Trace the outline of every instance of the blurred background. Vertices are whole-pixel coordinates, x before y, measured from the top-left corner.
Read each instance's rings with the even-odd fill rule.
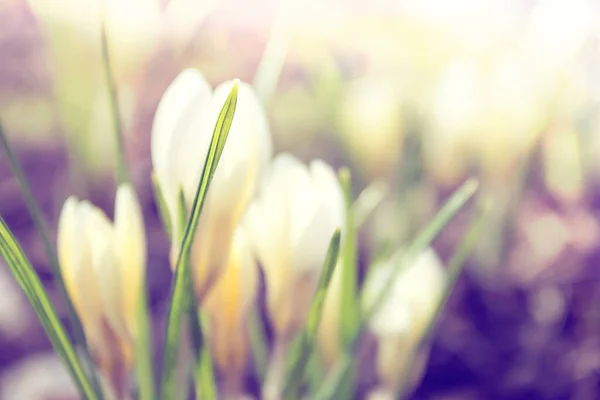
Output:
[[[106,0],[107,35],[126,138],[127,156],[145,212],[149,244],[151,298],[157,315],[163,313],[171,273],[167,267],[168,245],[161,228],[151,190],[149,148],[152,119],[160,97],[173,78],[185,67],[199,68],[213,85],[235,77],[254,84],[267,110],[276,150],[292,152],[304,160],[319,157],[336,166],[350,166],[356,195],[371,182],[385,182],[390,191],[360,232],[361,261],[365,264],[406,242],[427,222],[451,192],[472,175],[480,179],[482,194],[494,200],[480,240],[441,318],[424,378],[412,397],[422,399],[600,399],[600,3],[592,0],[372,0],[306,0],[301,2],[288,0]],[[114,192],[114,136],[100,46],[100,0],[0,0],[0,119],[23,165],[54,234],[62,202],[72,193],[90,199],[112,215]],[[0,399],[66,399],[73,390],[41,327],[4,263],[0,263]],[[0,213],[17,236],[54,296],[51,272],[43,247],[3,153],[0,157]],[[461,238],[473,207],[463,210],[433,244],[445,261]]]

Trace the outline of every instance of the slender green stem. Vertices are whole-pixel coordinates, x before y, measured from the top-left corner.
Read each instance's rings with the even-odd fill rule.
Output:
[[[113,127],[115,138],[117,158],[117,183],[121,184],[129,181],[129,174],[125,157],[125,150],[123,132],[123,128],[119,109],[117,87],[111,66],[107,37],[106,32],[105,16],[103,11],[101,22],[101,42],[102,58],[106,75],[109,97],[110,106],[112,115]]]
[[[354,217],[352,210],[352,195],[350,171],[346,168],[340,170],[339,177],[342,189],[344,193],[346,208],[346,219],[344,237],[342,241],[342,270],[341,311],[341,337],[342,343],[346,343],[354,336],[354,332],[359,322],[358,304],[357,297],[358,275],[356,256],[357,241]]]
[[[207,339],[209,334],[209,324],[206,317],[201,310],[197,309],[192,325],[197,325],[191,328],[195,331],[192,336],[197,335],[201,337],[201,345],[195,348],[195,353],[198,358],[194,370],[194,377],[197,400],[212,399],[217,399],[218,394],[210,349]]]
[[[298,350],[294,352],[290,358],[291,362],[291,368],[287,375],[286,384],[283,391],[283,397],[290,400],[295,398],[304,378],[305,369],[307,365],[314,348],[314,344],[318,327],[320,322],[323,306],[329,285],[337,264],[340,249],[341,233],[337,228],[330,242],[329,248],[316,292],[312,303],[310,309],[305,327],[300,337]]]
[[[135,356],[136,368],[139,391],[139,400],[152,400],[156,399],[156,394],[155,390],[151,338],[150,322],[148,306],[147,284],[144,282],[140,296],[138,307],[138,334],[135,341]]]
[[[88,365],[93,365],[92,360],[80,319],[76,312],[67,291],[62,274],[55,249],[51,242],[49,232],[44,218],[40,209],[35,200],[27,179],[21,165],[13,151],[9,143],[1,123],[0,124],[0,141],[8,159],[10,167],[20,187],[27,207],[36,228],[42,240],[46,254],[52,268],[54,276],[54,283],[58,288],[65,305],[66,309],[76,342],[82,346]],[[96,391],[100,393],[101,387],[95,370],[92,366],[90,373],[93,385]]]

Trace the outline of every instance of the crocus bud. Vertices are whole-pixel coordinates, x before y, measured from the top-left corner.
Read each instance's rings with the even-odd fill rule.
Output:
[[[336,228],[342,226],[344,219],[344,204],[342,191],[335,173],[330,166],[319,160],[312,161],[308,167],[289,154],[279,154],[274,160],[266,176],[257,199],[250,205],[245,223],[249,230],[254,249],[265,273],[267,307],[278,339],[289,338],[304,322],[323,265],[330,240]]]
[[[386,297],[368,323],[369,329],[378,337],[377,370],[380,383],[391,390],[395,389],[406,368],[415,367],[411,364],[411,357],[423,335],[440,301],[445,282],[445,274],[440,260],[432,249],[428,249],[416,258],[413,263],[400,273]],[[367,308],[374,304],[394,272],[397,265],[391,262],[375,268],[366,283],[364,301]],[[416,356],[417,368],[410,371],[411,383],[416,384],[421,378],[425,364],[424,352]]]
[[[210,322],[210,331],[209,338],[211,343],[213,359],[226,378],[228,389],[233,394],[238,395],[241,388],[241,382],[248,358],[248,346],[246,332],[246,318],[256,298],[258,286],[258,267],[254,258],[245,230],[240,226],[236,230],[226,266],[220,277],[209,291],[202,308],[207,312]]]
[[[271,156],[272,147],[268,124],[262,108],[251,87],[240,82],[236,109],[229,135],[206,198],[193,245],[191,259],[195,280],[196,293],[200,297],[206,294],[206,290],[225,268],[234,231],[253,195],[261,174]],[[181,234],[184,227],[180,226],[178,205],[179,192],[182,188],[188,213],[193,202],[218,116],[232,87],[233,81],[223,83],[213,92],[200,71],[189,69],[182,72],[166,90],[158,106],[153,124],[151,149],[153,166],[160,185],[169,215],[172,229],[171,264],[173,268],[181,243]]]
[[[123,389],[125,374],[133,367],[132,346],[136,336],[135,321],[135,314],[143,283],[146,260],[146,246],[143,220],[139,204],[133,188],[127,184],[118,187],[115,205],[115,223],[111,223],[102,211],[87,201],[80,201],[74,197],[69,197],[63,206],[58,227],[58,256],[67,291],[81,320],[91,350],[96,362],[117,393]]]

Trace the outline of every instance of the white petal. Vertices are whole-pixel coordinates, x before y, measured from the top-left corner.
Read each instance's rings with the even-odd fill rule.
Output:
[[[75,275],[76,267],[73,262],[72,256],[73,248],[75,245],[74,241],[81,232],[77,232],[77,215],[78,199],[72,196],[67,199],[63,205],[59,219],[57,231],[57,246],[58,258],[63,278],[65,282],[66,288],[73,302],[75,293]]]
[[[112,329],[122,338],[127,337],[127,332],[125,327],[122,309],[121,278],[118,263],[115,254],[114,232],[111,223],[103,212],[91,204],[85,204],[85,213],[87,234],[91,249],[92,265],[96,280],[96,284],[99,289],[99,294],[102,304],[102,310]]]
[[[336,228],[342,228],[344,209],[342,192],[336,176],[332,168],[321,161],[317,160],[311,163],[310,180],[310,189],[303,189],[311,198],[296,196],[301,202],[294,209],[293,218],[297,221],[295,225],[295,236],[293,236],[293,256],[295,264],[298,268],[304,269],[308,268],[318,274],[322,267],[331,238]],[[301,210],[304,206],[306,211]]]
[[[124,315],[130,334],[134,337],[136,332],[135,325],[136,321],[137,303],[139,301],[145,278],[146,260],[146,241],[144,223],[142,214],[136,193],[131,185],[125,184],[118,187],[115,203],[115,221],[114,225],[115,245],[115,251],[118,263],[123,304]]]
[[[103,332],[102,322],[103,318],[103,308],[95,272],[92,265],[92,255],[91,242],[88,232],[87,225],[88,219],[87,217],[90,205],[87,201],[78,202],[75,212],[75,235],[72,239],[72,243],[70,260],[73,266],[73,282],[74,286],[73,295],[73,299],[85,330],[86,335],[92,347],[96,347],[95,350],[102,351],[100,347],[104,342],[102,338]]]
[[[198,145],[198,141],[202,142],[203,134],[193,129],[199,119],[198,114],[203,115],[210,112],[211,88],[198,70],[188,69],[178,75],[166,90],[157,108],[153,123],[151,141],[151,155],[154,169],[160,182],[173,225],[177,226],[176,213],[176,202],[179,185],[186,181],[188,175],[194,174],[205,158],[207,145],[203,147]]]

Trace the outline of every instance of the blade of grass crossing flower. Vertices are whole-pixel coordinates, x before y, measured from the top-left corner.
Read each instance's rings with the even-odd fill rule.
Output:
[[[429,321],[424,334],[417,346],[414,347],[409,356],[409,361],[406,365],[413,365],[416,358],[421,350],[430,340],[446,303],[459,276],[464,266],[467,259],[474,248],[481,234],[484,220],[490,209],[490,204],[487,200],[479,204],[479,209],[472,221],[467,232],[461,241],[450,260],[448,266],[448,275],[442,295],[433,315]],[[404,390],[407,386],[410,376],[411,368],[405,368],[398,385],[395,398],[402,399],[405,394]]]
[[[43,217],[41,211],[36,202],[23,170],[9,143],[1,123],[0,124],[0,141],[9,162],[10,167],[21,189],[27,207],[36,228],[42,240],[47,257],[53,271],[54,279],[55,284],[58,288],[65,305],[70,324],[76,343],[82,347],[84,356],[87,360],[89,365],[93,365],[82,325],[69,296],[63,279],[56,252],[51,242],[47,226]],[[94,388],[97,393],[101,393],[101,387],[95,370],[90,367],[89,372]]]
[[[105,10],[102,8],[101,25],[101,43],[102,59],[107,81],[107,89],[109,92],[109,99],[112,116],[113,127],[115,137],[117,161],[117,183],[121,184],[129,181],[129,174],[125,157],[124,141],[122,127],[122,123],[119,109],[118,100],[117,89],[112,70],[110,60],[106,30],[105,15]]]
[[[68,370],[84,398],[91,400],[101,399],[101,393],[95,390],[85,373],[81,363],[56,312],[53,307],[47,294],[44,289],[42,284],[30,263],[27,259],[18,243],[1,217],[0,219],[0,252],[22,288],[55,349],[66,364]]]
[[[296,398],[297,392],[303,380],[306,367],[314,348],[317,329],[320,322],[322,311],[327,290],[337,263],[340,247],[341,233],[338,228],[333,235],[331,240],[317,289],[311,305],[306,323],[304,329],[301,334],[298,347],[290,358],[291,367],[287,375],[286,384],[284,388],[283,397],[287,399],[292,399]]]
[[[342,261],[341,268],[342,279],[341,302],[341,340],[344,344],[354,336],[354,332],[359,322],[357,295],[358,275],[356,260],[356,251],[357,247],[356,238],[356,228],[354,224],[354,217],[351,211],[352,198],[351,179],[350,172],[347,168],[343,168],[339,174],[339,178],[344,194],[346,205],[346,226],[342,243],[341,252]]]
[[[152,182],[154,190],[156,204],[162,224],[170,240],[172,236],[172,226],[169,214],[167,208],[165,200],[157,177],[155,173],[152,173]],[[181,226],[185,226],[186,221],[184,220]]]
[[[168,314],[166,340],[162,370],[161,387],[161,399],[170,399],[174,398],[176,382],[176,363],[179,345],[182,318],[189,306],[191,294],[188,288],[190,272],[189,264],[186,260],[193,241],[198,222],[208,189],[224,147],[234,115],[236,106],[239,81],[235,80],[230,93],[219,115],[211,140],[207,156],[193,203],[183,236],[181,248],[177,259],[175,277],[172,284],[171,293],[171,300]]]
[[[189,326],[189,330],[193,353],[193,378],[196,398],[216,398],[216,387],[209,346],[205,346],[206,329],[208,329],[208,322],[202,318],[202,314],[197,304],[195,296],[190,296],[187,312]],[[180,187],[179,194],[178,209],[179,225],[182,229],[181,235],[184,234],[183,230],[187,221],[187,213],[183,188]],[[193,278],[191,266],[187,265],[189,275],[187,280],[189,293],[194,293]],[[186,256],[186,263],[189,264],[190,259]]]
[[[389,192],[389,185],[381,180],[376,180],[369,184],[359,195],[352,206],[352,211],[354,215],[354,225],[358,230],[364,224],[369,216],[383,200]]]
[[[377,298],[365,312],[364,317],[367,321],[385,300],[393,285],[397,276],[415,256],[425,250],[441,231],[475,193],[478,187],[477,180],[470,179],[458,189],[442,207],[434,217],[432,221],[423,229],[406,249],[402,249],[391,257],[399,260],[397,266],[389,279]]]

